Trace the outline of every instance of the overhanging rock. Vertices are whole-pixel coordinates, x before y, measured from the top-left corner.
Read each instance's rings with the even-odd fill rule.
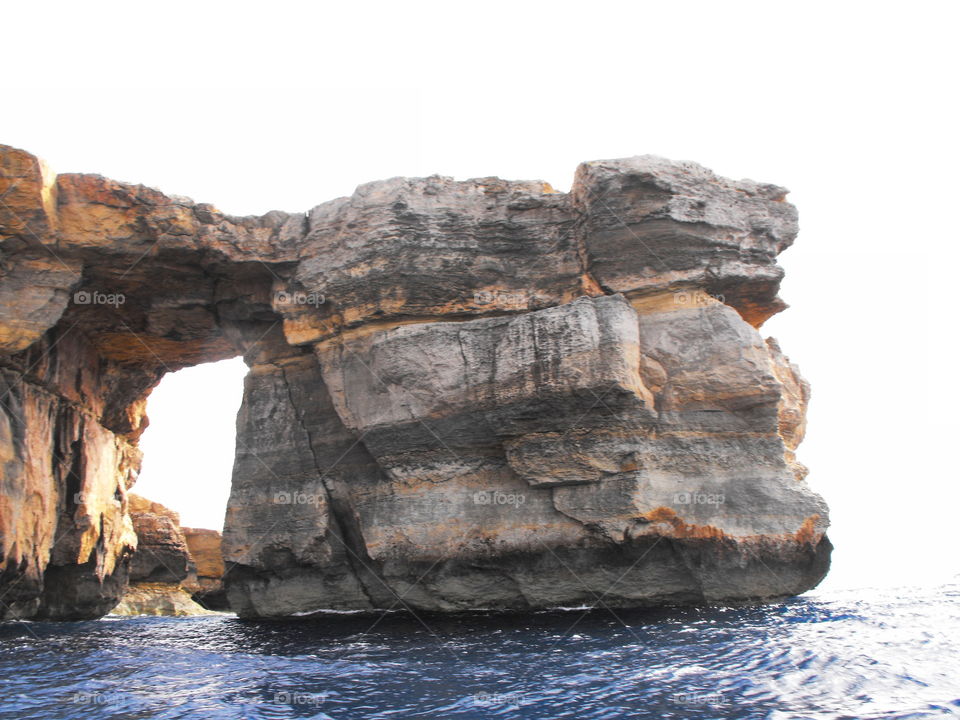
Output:
[[[8,617],[94,617],[109,611],[123,592],[136,538],[130,525],[127,492],[136,480],[146,397],[166,371],[242,354],[248,366],[223,543],[229,604],[244,616],[283,616],[329,608],[520,609],[589,604],[627,606],[771,599],[803,592],[825,576],[830,555],[825,504],[807,486],[794,453],[803,436],[808,386],[759,325],[786,306],[777,295],[782,272],[775,258],[797,235],[796,212],[779,186],[725,180],[694,164],[644,157],[581,164],[571,193],[557,193],[544,183],[435,178],[376,181],[305,213],[232,218],[205,204],[90,175],[52,175],[29,153],[0,145],[0,613]]]

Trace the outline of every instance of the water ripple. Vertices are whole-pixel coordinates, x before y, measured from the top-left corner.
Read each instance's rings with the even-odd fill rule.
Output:
[[[331,719],[506,718],[599,720],[613,718],[821,720],[960,717],[960,587],[951,586],[933,591],[846,593],[799,598],[775,605],[757,607],[544,613],[529,615],[422,616],[432,632],[406,614],[390,613],[369,630],[375,618],[347,615],[286,622],[245,622],[232,617],[174,618],[117,618],[75,623],[0,623],[0,667],[4,683],[0,717],[24,720],[89,718]]]

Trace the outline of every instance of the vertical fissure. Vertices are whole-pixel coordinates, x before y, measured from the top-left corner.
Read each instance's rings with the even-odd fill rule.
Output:
[[[343,545],[350,566],[362,590],[373,607],[388,607],[393,605],[396,597],[376,567],[376,563],[369,555],[359,520],[350,501],[347,488],[334,478],[330,478],[327,471],[322,470],[316,446],[315,435],[306,419],[305,409],[296,400],[285,367],[276,364],[282,375],[289,400],[299,423],[306,436],[315,467],[327,497],[329,510],[335,526],[330,529]]]

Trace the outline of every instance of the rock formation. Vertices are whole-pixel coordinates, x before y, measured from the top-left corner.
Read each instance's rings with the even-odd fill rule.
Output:
[[[181,617],[219,614],[201,606],[192,599],[188,591],[178,583],[156,583],[142,582],[129,585],[120,602],[111,612],[116,615],[137,616],[144,615]]]
[[[124,615],[193,615],[204,614],[208,611],[190,598],[196,583],[196,566],[179,523],[179,515],[163,505],[131,493],[128,497],[128,509],[137,538],[137,548],[130,561],[129,587],[112,613]]]
[[[127,491],[136,480],[146,397],[165,372],[241,354],[248,365],[223,542],[226,587],[234,610],[248,617],[301,614],[324,608],[520,609],[600,603],[617,606],[766,599],[793,595],[819,583],[829,564],[826,505],[806,485],[794,452],[803,435],[808,387],[774,342],[762,340],[757,328],[785,306],[777,294],[782,272],[775,259],[797,235],[796,212],[779,186],[722,179],[700,166],[645,157],[582,164],[569,194],[542,183],[435,178],[376,181],[305,213],[232,218],[205,204],[90,175],[52,175],[29,153],[0,146],[0,612],[8,616],[92,617],[107,611],[123,592],[134,544]]]
[[[229,605],[223,585],[223,578],[225,570],[222,554],[222,537],[220,532],[210,529],[181,527],[189,552],[191,563],[187,578],[182,584],[196,602],[206,609],[221,611],[229,610]]]
[[[133,583],[140,582],[159,582],[178,583],[187,578],[191,563],[191,559],[184,535],[180,527],[178,513],[161,504],[132,493],[128,497],[128,509],[138,541],[137,548],[130,561],[129,581]]]

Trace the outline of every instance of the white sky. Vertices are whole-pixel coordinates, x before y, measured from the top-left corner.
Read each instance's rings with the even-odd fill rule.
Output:
[[[799,208],[802,230],[796,246],[780,257],[788,275],[781,294],[794,307],[765,325],[814,385],[808,436],[798,455],[812,470],[809,481],[831,504],[836,552],[831,587],[941,581],[960,571],[957,549],[956,363],[957,174],[958,170],[957,3],[625,3],[358,3],[310,6],[276,1],[270,3],[168,2],[156,7],[127,3],[21,3],[5,9],[0,140],[44,157],[57,172],[90,172],[158,187],[239,214],[305,210],[373,179],[433,174],[543,179],[566,191],[578,162],[647,153],[697,161],[724,175],[785,184]],[[185,524],[220,527],[226,497],[243,368],[232,362],[186,370],[166,379],[150,401],[141,492],[179,509]]]

